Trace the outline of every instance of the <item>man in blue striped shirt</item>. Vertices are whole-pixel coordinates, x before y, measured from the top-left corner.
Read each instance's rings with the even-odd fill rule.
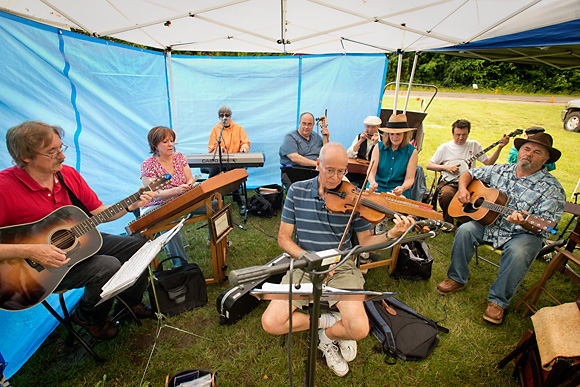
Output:
[[[316,162],[319,173],[318,177],[292,184],[288,191],[282,215],[277,244],[286,252],[296,259],[304,251],[315,252],[337,248],[348,222],[350,214],[332,214],[326,209],[325,200],[328,191],[337,188],[346,172],[348,158],[344,147],[337,143],[328,143],[322,147],[319,157]],[[339,376],[344,376],[348,371],[348,363],[356,357],[357,350],[356,341],[366,337],[369,331],[368,319],[362,302],[336,302],[339,313],[326,313],[321,316],[319,326],[319,347],[323,352],[329,367]],[[355,232],[361,245],[373,245],[400,236],[413,224],[412,217],[395,217],[395,227],[385,234],[371,235],[372,225],[355,214],[341,249],[348,249],[352,247],[351,238]],[[280,335],[289,332],[289,310],[287,301],[271,301],[262,318],[262,324],[265,331]],[[328,281],[328,286],[344,289],[363,289],[364,283],[363,276],[352,260],[348,260],[333,272]],[[305,303],[293,300],[292,331],[302,331],[309,329],[309,315],[296,311]],[[300,270],[296,270],[293,276],[295,282],[310,282],[309,277]],[[289,279],[288,274],[281,282],[288,283]],[[296,237],[291,238],[295,229]]]

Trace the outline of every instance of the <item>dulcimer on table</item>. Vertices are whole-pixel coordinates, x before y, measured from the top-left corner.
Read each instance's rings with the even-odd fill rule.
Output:
[[[422,217],[424,218],[442,221],[444,216],[440,213],[434,210],[432,205],[412,200],[405,197],[383,192],[384,193],[380,193],[389,203],[389,209],[400,213]]]
[[[366,175],[370,162],[366,160],[358,158],[348,158],[347,170],[349,173],[353,173]]]
[[[128,235],[132,235],[144,231],[178,213],[196,204],[214,194],[218,192],[223,195],[228,194],[239,187],[248,176],[246,169],[233,169],[210,178],[199,184],[192,187],[164,204],[142,216],[127,225],[125,228]]]

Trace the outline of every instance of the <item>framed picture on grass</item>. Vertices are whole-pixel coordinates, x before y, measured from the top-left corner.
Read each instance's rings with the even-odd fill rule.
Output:
[[[212,216],[209,221],[209,228],[211,237],[215,244],[218,244],[233,228],[233,223],[231,210],[230,203],[221,209]]]

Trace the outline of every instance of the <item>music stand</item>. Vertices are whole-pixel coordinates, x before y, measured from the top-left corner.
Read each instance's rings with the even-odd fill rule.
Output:
[[[313,178],[318,176],[319,172],[315,169],[295,166],[292,167],[287,166],[282,168],[283,172],[287,175],[291,183],[298,182],[296,181],[301,181]]]
[[[397,293],[366,291],[350,291],[327,287],[323,287],[323,282],[327,274],[319,275],[310,275],[310,276],[312,283],[301,284],[301,288],[292,290],[292,300],[312,301],[312,305],[310,309],[310,324],[307,344],[308,350],[304,386],[314,386],[316,366],[318,331],[318,323],[320,315],[320,301],[355,301],[362,302],[372,300],[378,297],[384,296],[391,297]],[[277,285],[269,284],[264,284],[261,289],[257,289],[250,292],[254,297],[263,300],[285,300],[290,302],[288,288],[288,284]],[[281,290],[284,286],[287,290]]]
[[[165,327],[171,328],[197,337],[209,341],[214,341],[207,338],[164,323],[161,324],[163,319],[168,318],[160,312],[158,299],[153,282],[153,272],[151,269],[150,264],[157,255],[173,237],[177,236],[187,219],[183,218],[181,221],[167,232],[153,240],[146,242],[119,270],[102,288],[101,299],[97,305],[118,294],[133,285],[147,267],[149,270],[149,279],[152,285],[154,298],[157,308],[156,314],[158,325],[158,331],[140,383],[142,385],[145,376],[162,329]]]

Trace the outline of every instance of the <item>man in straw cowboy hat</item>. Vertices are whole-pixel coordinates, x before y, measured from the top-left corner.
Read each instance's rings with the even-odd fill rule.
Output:
[[[557,161],[562,153],[554,147],[552,137],[545,133],[539,133],[527,138],[517,138],[514,143],[519,152],[517,164],[509,164],[486,166],[469,170],[461,175],[459,181],[458,200],[464,204],[469,203],[470,193],[467,188],[473,179],[477,179],[506,194],[509,198],[506,207],[515,210],[508,216],[502,215],[492,224],[485,226],[474,220],[463,224],[457,229],[451,253],[451,263],[445,280],[438,284],[437,288],[440,294],[447,295],[465,288],[469,274],[468,265],[474,254],[475,246],[484,243],[492,244],[494,249],[502,248],[501,258],[497,277],[489,289],[487,308],[483,316],[485,320],[499,325],[503,320],[505,310],[516,292],[548,235],[547,230],[535,233],[524,228],[526,221],[524,215],[528,213],[558,222],[562,215],[565,202],[565,192],[558,180],[547,171],[545,164]]]
[[[452,125],[452,130],[453,140],[440,145],[426,167],[429,170],[442,172],[444,174],[448,173],[447,177],[441,179],[437,188],[439,202],[446,222],[453,223],[453,218],[449,216],[447,210],[451,200],[457,191],[457,180],[459,177],[459,165],[458,161],[467,160],[484,149],[477,141],[467,139],[470,133],[471,123],[467,120],[461,119],[455,121]],[[509,138],[505,135],[501,140],[495,152],[489,158],[485,153],[476,159],[486,165],[492,165],[497,161],[502,149],[509,143]],[[475,160],[469,167],[474,169],[475,165]]]

